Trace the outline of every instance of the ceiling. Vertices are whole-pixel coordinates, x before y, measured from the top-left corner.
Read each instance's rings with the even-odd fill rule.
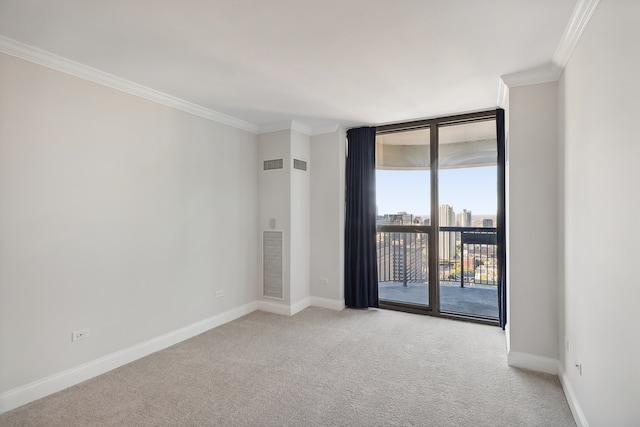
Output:
[[[497,105],[500,77],[551,64],[576,6],[576,0],[182,0],[0,0],[0,35],[220,113],[254,124],[258,129],[293,120],[311,129],[339,124],[345,126],[383,124],[493,108]]]

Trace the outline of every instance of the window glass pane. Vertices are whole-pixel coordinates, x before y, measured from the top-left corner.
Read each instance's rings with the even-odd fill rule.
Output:
[[[440,291],[440,310],[485,317],[497,317],[497,254],[495,225],[497,209],[497,148],[495,119],[480,122],[441,127],[439,131],[439,166],[438,173],[439,217],[438,256]]]
[[[430,154],[430,129],[417,130],[376,136],[376,190],[378,225],[409,225],[414,224],[429,225],[430,201]]]

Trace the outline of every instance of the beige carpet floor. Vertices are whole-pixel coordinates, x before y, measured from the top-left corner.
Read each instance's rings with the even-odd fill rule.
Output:
[[[509,367],[506,362],[504,333],[496,327],[384,310],[346,310],[339,312],[311,307],[292,317],[256,312],[83,383],[1,415],[0,425],[5,426],[543,426],[576,426],[557,377]]]

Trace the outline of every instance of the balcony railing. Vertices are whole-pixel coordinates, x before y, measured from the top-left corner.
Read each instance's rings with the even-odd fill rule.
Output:
[[[440,283],[459,283],[461,287],[468,285],[480,285],[497,286],[497,233],[496,228],[468,227],[440,227],[439,246],[439,273]]]
[[[415,227],[397,226],[378,226],[377,239],[377,254],[378,282],[402,282],[404,286],[411,282],[427,282],[428,278],[428,233],[417,231]]]
[[[462,287],[477,285],[497,286],[497,239],[496,228],[468,227],[440,227],[438,250],[439,279],[441,284],[458,284]],[[429,234],[424,227],[402,226],[378,226],[377,239],[378,282],[392,282],[401,283],[406,287],[408,283],[417,282],[427,283],[428,279],[428,242]]]

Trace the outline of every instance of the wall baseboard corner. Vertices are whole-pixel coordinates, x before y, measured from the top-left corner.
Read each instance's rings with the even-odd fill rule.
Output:
[[[531,370],[532,371],[540,372],[557,375],[559,371],[559,361],[556,359],[525,353],[509,351],[507,357],[508,365],[513,367]]]

